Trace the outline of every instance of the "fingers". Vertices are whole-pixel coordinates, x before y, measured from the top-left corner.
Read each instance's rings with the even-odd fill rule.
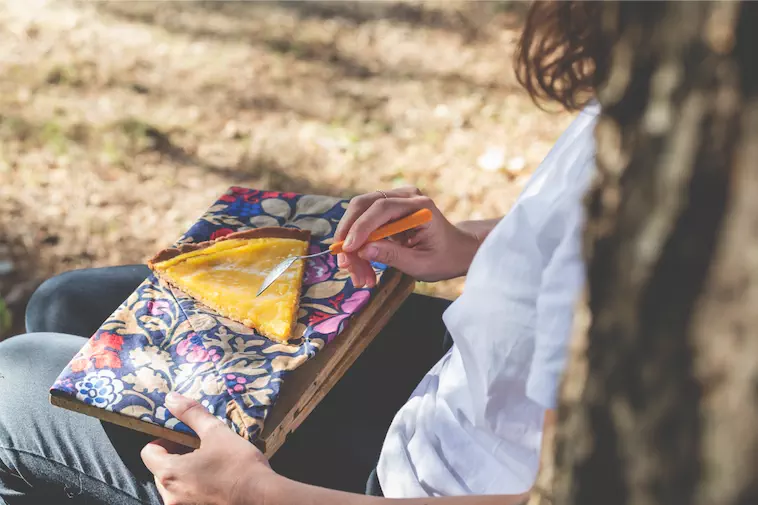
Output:
[[[396,268],[401,271],[411,271],[423,274],[427,266],[425,263],[425,258],[415,250],[406,248],[395,242],[385,240],[367,244],[358,254],[359,257],[367,261],[378,262]]]
[[[376,285],[376,274],[366,255],[360,256],[357,253],[365,243],[369,234],[382,225],[412,213],[417,210],[433,207],[431,200],[423,196],[417,188],[407,187],[387,191],[383,193],[378,191],[359,196],[352,199],[345,214],[339,224],[334,237],[336,241],[349,239],[353,242],[345,248],[345,252],[338,255],[337,259],[339,267],[349,269],[353,284],[357,287],[367,286],[372,287]],[[398,250],[380,247],[378,255],[392,261],[375,260],[392,266],[397,263]],[[418,230],[411,230],[391,239],[392,242],[410,247]]]
[[[408,215],[423,208],[432,208],[433,204],[430,198],[420,196],[408,198],[390,198],[377,200],[358,217],[350,228],[343,247],[346,252],[356,252],[364,245],[369,235],[380,226]]]
[[[361,287],[365,286],[372,287],[376,286],[376,274],[371,264],[354,253],[340,253],[338,256],[338,266],[349,271],[353,285],[356,287]]]
[[[337,263],[340,268],[348,268],[355,259],[357,259],[355,254],[339,253],[337,256]]]
[[[375,202],[385,198],[385,193],[388,198],[408,198],[422,195],[421,191],[417,188],[413,187],[406,187],[385,191],[384,194],[378,191],[361,195],[351,199],[350,203],[335,232],[334,239],[338,241],[344,240],[352,226],[358,218],[364,212]]]
[[[164,440],[157,440],[149,443],[142,449],[140,455],[146,467],[155,475],[163,468],[165,468],[168,462],[173,461],[177,456],[169,451]]]
[[[363,286],[374,287],[376,284],[376,275],[374,270],[370,263],[364,259],[356,257],[349,268],[354,286],[359,287],[365,287]]]
[[[170,412],[181,421],[197,433],[201,440],[214,429],[220,426],[224,426],[222,422],[211,414],[200,404],[175,392],[171,392],[166,397],[165,403]]]

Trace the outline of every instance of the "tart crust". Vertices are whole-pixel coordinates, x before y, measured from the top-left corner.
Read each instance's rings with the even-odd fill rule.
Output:
[[[253,229],[235,232],[212,240],[196,243],[189,243],[174,247],[163,249],[146,262],[150,270],[154,270],[154,265],[173,258],[182,254],[207,248],[216,243],[227,240],[235,239],[281,238],[298,240],[309,242],[311,235],[310,231],[295,228],[273,227],[263,227]]]

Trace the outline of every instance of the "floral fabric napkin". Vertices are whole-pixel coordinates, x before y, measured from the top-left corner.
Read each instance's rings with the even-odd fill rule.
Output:
[[[307,262],[295,339],[284,345],[260,336],[253,330],[219,315],[151,275],[103,324],[62,372],[51,388],[53,394],[69,396],[87,404],[181,432],[193,433],[188,427],[172,416],[163,405],[166,393],[176,391],[195,399],[246,439],[253,441],[262,429],[265,418],[277,397],[285,377],[330,342],[371,298],[372,290],[353,286],[347,273],[338,269],[334,255],[324,255]],[[202,242],[239,230],[267,226],[281,226],[307,229],[312,232],[311,253],[322,251],[330,244],[337,225],[346,208],[346,202],[329,197],[272,192],[232,187],[197,221],[178,243]],[[376,264],[377,272],[380,276],[385,267]]]

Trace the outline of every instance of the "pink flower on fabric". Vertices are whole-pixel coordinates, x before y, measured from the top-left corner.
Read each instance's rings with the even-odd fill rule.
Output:
[[[331,335],[337,332],[339,328],[341,322],[345,319],[349,317],[349,314],[338,314],[340,315],[335,315],[314,326],[313,325],[313,330],[323,335]]]
[[[356,312],[361,309],[370,298],[370,292],[367,290],[362,290],[354,292],[342,305],[341,309],[345,312],[349,314]]]
[[[341,304],[339,308],[344,313],[332,316],[324,320],[313,326],[313,330],[323,335],[332,335],[338,331],[341,323],[352,314],[364,306],[370,297],[370,292],[367,290],[361,290],[355,292]]]
[[[153,316],[159,316],[163,314],[170,314],[170,305],[167,301],[163,300],[152,300],[147,302],[146,307],[149,314]]]
[[[308,260],[304,275],[303,285],[309,286],[329,279],[336,268],[336,256],[329,254],[328,254]],[[321,252],[321,248],[316,245],[312,245],[307,254],[313,254]]]
[[[228,392],[231,394],[244,392],[245,388],[245,384],[247,383],[247,379],[244,377],[238,376],[234,374],[227,374],[225,377]]]
[[[186,360],[191,363],[196,363],[208,361],[217,361],[221,358],[216,349],[206,350],[198,340],[201,338],[192,332],[191,336],[180,342],[177,346],[177,353],[181,356],[186,356]]]

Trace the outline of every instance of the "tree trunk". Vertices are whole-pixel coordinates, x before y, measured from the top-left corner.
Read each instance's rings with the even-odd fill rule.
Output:
[[[554,504],[565,505],[758,505],[758,149],[758,2],[622,2],[604,4],[604,25],[614,41],[609,79],[598,94],[603,110],[596,132],[598,175],[587,199],[588,220],[585,232],[585,252],[588,263],[587,306],[592,317],[579,313],[572,360],[563,387],[556,444]]]

